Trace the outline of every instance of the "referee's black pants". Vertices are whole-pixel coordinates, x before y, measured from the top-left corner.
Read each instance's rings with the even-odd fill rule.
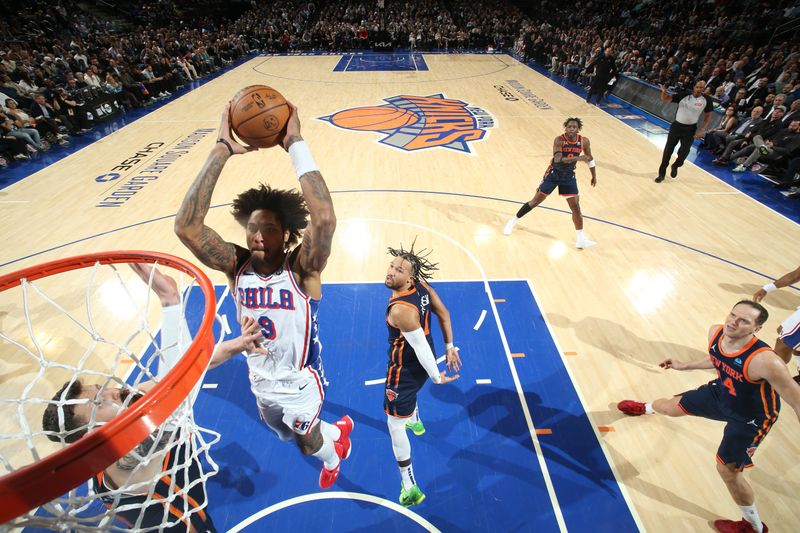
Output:
[[[667,142],[664,149],[660,166],[658,172],[658,176],[665,176],[667,167],[672,154],[676,146],[680,143],[680,148],[678,149],[677,158],[673,165],[676,168],[681,166],[688,155],[691,148],[696,130],[696,124],[683,124],[676,121],[671,124],[668,135]]]

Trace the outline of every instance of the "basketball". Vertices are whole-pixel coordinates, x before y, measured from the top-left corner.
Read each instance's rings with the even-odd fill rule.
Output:
[[[277,91],[271,87],[260,85],[244,87],[234,96],[231,102],[230,112],[231,124],[234,134],[245,144],[261,148],[268,148],[277,145],[282,139],[287,121],[290,115],[290,109],[285,98]]]
[[[411,125],[418,121],[418,116],[411,111],[391,106],[373,106],[348,109],[338,112],[331,117],[331,123],[343,128],[366,131],[379,131],[395,129]]]

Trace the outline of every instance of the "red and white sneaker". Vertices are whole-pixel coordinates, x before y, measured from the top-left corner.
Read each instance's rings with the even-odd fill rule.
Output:
[[[343,454],[341,446],[338,442],[334,443],[336,453],[340,458],[339,464],[332,470],[327,470],[323,463],[319,479],[319,485],[324,490],[330,488],[335,483],[338,478]]]
[[[623,400],[617,404],[617,408],[622,412],[627,415],[632,416],[639,416],[645,414],[646,410],[645,403],[635,401],[631,400]]]
[[[714,523],[714,528],[721,533],[752,533],[756,531],[750,523],[747,520],[743,519],[739,521],[725,520],[716,520]],[[762,521],[763,533],[768,533],[768,527]]]
[[[335,442],[340,445],[342,453],[338,456],[343,460],[349,457],[352,450],[350,438],[350,435],[354,427],[354,423],[352,419],[349,415],[346,415],[333,424],[340,429],[341,433],[340,438]],[[339,452],[339,448],[337,448],[337,453]]]

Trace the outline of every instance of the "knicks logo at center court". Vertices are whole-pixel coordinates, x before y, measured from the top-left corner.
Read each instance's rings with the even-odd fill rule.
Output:
[[[470,153],[469,143],[479,141],[485,138],[488,129],[494,127],[494,119],[488,112],[460,100],[445,98],[443,94],[426,96],[399,95],[384,99],[386,105],[350,108],[319,118],[343,129],[358,131],[377,132],[385,136],[378,142],[407,151],[413,151],[440,147]]]

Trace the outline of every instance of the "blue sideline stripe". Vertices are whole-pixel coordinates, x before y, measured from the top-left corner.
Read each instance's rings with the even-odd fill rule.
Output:
[[[490,282],[493,296],[506,301],[497,305],[511,353],[525,353],[527,357],[513,359],[535,427],[551,429],[553,434],[540,435],[539,439],[568,529],[572,531],[618,532],[639,531],[600,445],[542,315],[526,283],[521,281]]]

